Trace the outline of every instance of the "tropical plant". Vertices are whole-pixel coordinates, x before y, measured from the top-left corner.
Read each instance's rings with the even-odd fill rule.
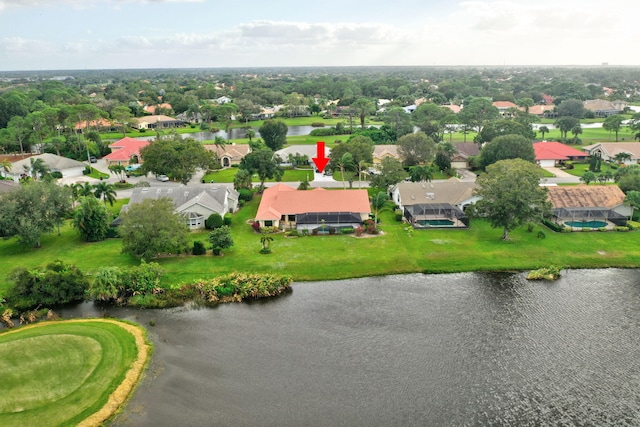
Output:
[[[270,236],[266,234],[263,233],[260,239],[260,243],[262,244],[262,248],[259,253],[266,254],[271,253],[270,244],[274,239]]]
[[[94,185],[94,193],[95,197],[102,200],[106,205],[107,201],[112,207],[116,199],[117,193],[113,184],[111,184],[104,182],[100,182]]]
[[[81,197],[79,206],[74,213],[73,225],[78,231],[83,239],[88,242],[94,242],[103,240],[107,237],[109,226],[109,214],[105,205],[100,203],[95,197]]]

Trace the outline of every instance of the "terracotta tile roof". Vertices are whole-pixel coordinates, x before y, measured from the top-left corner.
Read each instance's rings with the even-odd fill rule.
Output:
[[[167,103],[161,103],[163,104],[155,105],[149,105],[144,107],[144,111],[150,114],[154,114],[156,110],[158,107],[164,109],[170,110],[172,108],[171,104]]]
[[[102,118],[101,119],[89,121],[88,123],[88,127],[100,127],[107,128],[113,126],[112,122],[106,119]],[[87,128],[87,121],[80,121],[82,122],[77,122],[75,125],[75,129],[79,129],[78,130]]]
[[[318,212],[340,212],[371,213],[367,190],[327,190],[320,188],[312,190],[297,190],[284,184],[278,184],[266,189],[263,194],[256,216],[256,220],[279,220],[282,215],[291,215]]]
[[[452,104],[448,104],[450,105],[442,105],[442,107],[449,108],[452,112],[457,114],[458,113],[461,111],[461,107],[458,105]]]
[[[500,109],[502,109],[515,108],[520,109],[520,107],[514,103],[509,101],[494,101],[492,105]]]
[[[110,145],[112,152],[103,158],[110,161],[128,161],[133,155],[140,157],[140,150],[150,144],[149,141],[126,137],[120,140],[115,142]]]
[[[537,142],[532,144],[535,152],[535,161],[546,160],[568,160],[574,158],[584,158],[588,157],[588,154],[584,152],[568,146],[559,142]]]
[[[555,106],[551,105],[536,105],[529,107],[529,114],[537,115],[540,116],[544,114],[545,112],[554,110]]]
[[[615,185],[595,185],[589,186],[583,184],[576,186],[552,186],[548,187],[548,199],[552,204],[553,208],[566,208],[599,207],[613,208],[620,205],[624,202],[625,195],[619,187]]]

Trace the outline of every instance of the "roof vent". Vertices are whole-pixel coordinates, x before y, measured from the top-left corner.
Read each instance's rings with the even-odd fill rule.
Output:
[[[427,192],[426,195],[428,199],[433,200],[435,199],[435,194],[432,192]]]
[[[413,200],[415,200],[415,196],[412,194],[411,193],[410,198]]]

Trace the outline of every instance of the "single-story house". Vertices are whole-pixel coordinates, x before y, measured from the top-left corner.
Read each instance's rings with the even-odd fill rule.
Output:
[[[322,231],[330,229],[355,228],[362,225],[363,221],[370,217],[371,210],[367,190],[326,190],[322,188],[318,188],[311,190],[297,190],[284,184],[277,184],[266,189],[263,194],[255,219],[261,227],[275,227],[290,229],[295,227],[299,231],[307,230],[311,232],[318,229]]]
[[[452,113],[456,114],[460,113],[460,112],[462,108],[460,105],[450,104],[441,105],[441,107],[444,107],[449,109],[453,112]]]
[[[471,142],[453,143],[457,151],[451,158],[451,167],[454,169],[469,169],[469,157],[479,155],[480,152],[478,144]]]
[[[578,160],[587,158],[589,155],[584,152],[559,142],[553,142],[539,142],[533,143],[536,163],[543,167],[554,167],[568,160]]]
[[[214,152],[218,158],[222,167],[227,167],[240,164],[242,158],[252,151],[248,144],[230,144],[224,146],[224,148],[214,145],[204,145],[205,149]]]
[[[77,122],[75,125],[75,129],[83,133],[88,127],[89,130],[104,131],[111,131],[115,130],[119,127],[109,120],[101,118],[96,120],[86,121]]]
[[[626,225],[627,218],[633,213],[630,206],[624,204],[625,195],[619,187],[614,185],[580,185],[576,186],[548,186],[548,199],[552,205],[553,222],[577,229],[588,228],[612,228],[617,225]]]
[[[511,117],[514,115],[509,111],[512,109],[522,110],[523,109],[516,104],[512,102],[508,101],[496,101],[491,104],[495,107],[498,108],[500,116],[505,117]]]
[[[620,104],[614,104],[610,101],[598,99],[591,100],[587,100],[582,103],[585,109],[593,112],[596,117],[608,117],[616,114],[620,114],[624,108],[620,108]]]
[[[292,160],[296,157],[306,156],[309,165],[314,165],[312,158],[317,157],[317,145],[292,145],[276,151],[273,155],[281,159],[281,166],[292,166]],[[325,158],[330,156],[331,149],[325,145]]]
[[[393,144],[382,144],[378,145],[374,145],[373,156],[373,165],[379,165],[385,157],[390,157],[400,161],[400,156],[398,152],[398,146]]]
[[[138,118],[132,123],[132,127],[139,129],[153,129],[160,128],[160,129],[181,127],[186,124],[181,120],[164,115],[151,115],[144,117]]]
[[[553,115],[554,110],[556,106],[550,105],[536,105],[529,107],[528,112],[529,114],[538,116],[539,117],[548,117],[549,115]]]
[[[203,116],[202,114],[198,112],[194,114],[189,113],[185,112],[182,112],[176,116],[176,120],[177,119],[186,123],[190,123],[195,124],[204,122],[203,121]]]
[[[199,229],[204,228],[206,219],[213,213],[217,213],[223,216],[236,210],[238,206],[238,192],[228,187],[179,186],[181,187],[146,187],[134,188],[128,204],[123,207],[121,212],[126,212],[130,206],[148,199],[156,200],[162,198],[170,198],[176,207],[175,212],[183,216],[190,229]],[[117,218],[111,225],[119,225],[119,219]]]
[[[281,106],[277,106],[272,108],[265,107],[261,107],[260,112],[258,113],[251,114],[251,119],[254,120],[266,120],[274,118],[277,111],[279,111],[280,107]]]
[[[132,164],[142,163],[142,159],[140,153],[140,151],[150,143],[149,141],[127,137],[125,137],[109,145],[112,152],[104,157],[107,166],[118,165],[126,166]]]
[[[610,142],[606,143],[598,143],[583,147],[583,150],[590,155],[599,155],[603,161],[616,161],[615,156],[619,153],[630,153],[631,158],[622,162],[625,164],[636,164],[640,163],[640,142]]]
[[[392,199],[403,213],[406,220],[416,228],[450,227],[459,228],[465,228],[469,226],[469,219],[464,213],[465,208],[479,200],[479,196],[473,194],[476,187],[475,182],[463,182],[455,177],[445,181],[427,182],[403,182],[396,185],[392,191]]]
[[[4,175],[17,181],[22,177],[29,174],[27,171],[31,168],[31,162],[37,159],[41,159],[51,172],[60,172],[63,177],[74,177],[83,176],[83,172],[85,168],[85,163],[64,157],[49,153],[42,153],[44,154],[35,155],[12,163],[10,170]]]

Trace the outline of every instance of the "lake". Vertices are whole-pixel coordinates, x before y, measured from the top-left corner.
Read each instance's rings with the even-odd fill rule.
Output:
[[[156,348],[150,367],[126,409],[111,424],[118,426],[194,425],[247,426],[285,426],[318,425],[342,426],[511,425],[640,425],[640,278],[637,270],[567,270],[557,282],[528,282],[523,273],[471,273],[436,275],[408,275],[295,284],[292,294],[267,302],[218,306],[213,309],[182,308],[163,310],[108,309],[101,314],[125,318],[146,325]],[[94,304],[84,304],[63,315],[97,315]]]

